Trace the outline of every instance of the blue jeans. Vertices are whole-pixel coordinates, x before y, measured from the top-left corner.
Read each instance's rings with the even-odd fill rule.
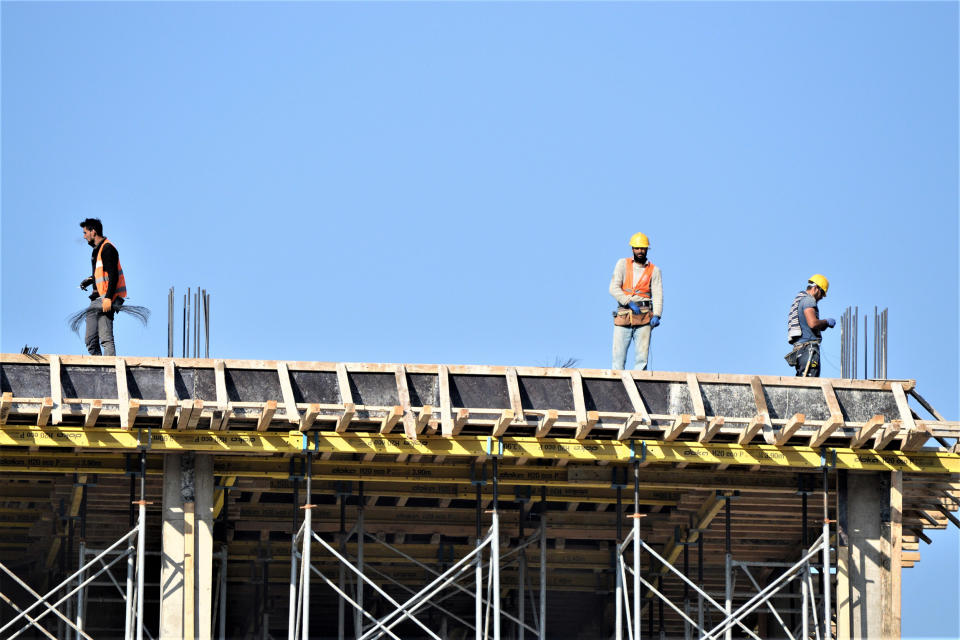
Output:
[[[635,354],[634,370],[645,370],[647,365],[651,332],[650,324],[637,327],[614,326],[613,341],[613,353],[612,368],[616,370],[625,369],[627,352],[630,342],[634,340]]]
[[[113,328],[114,312],[103,313],[102,308],[103,299],[99,297],[91,301],[87,312],[86,323],[85,342],[90,355],[101,355],[101,343],[103,347],[102,355],[115,356],[115,350]]]

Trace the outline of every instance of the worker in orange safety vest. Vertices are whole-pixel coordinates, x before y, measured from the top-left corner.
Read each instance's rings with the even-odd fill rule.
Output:
[[[660,324],[663,301],[660,269],[646,259],[650,244],[648,237],[642,233],[636,233],[630,239],[632,256],[618,260],[609,287],[609,292],[617,301],[618,307],[613,313],[614,324],[612,369],[624,369],[629,345],[634,341],[635,355],[635,370],[647,369],[651,331]]]
[[[85,340],[88,351],[91,355],[116,355],[113,328],[114,317],[127,296],[126,284],[117,249],[103,234],[101,220],[94,218],[87,218],[80,223],[84,239],[93,249],[91,260],[92,275],[82,280],[80,286],[85,291],[92,283],[94,290],[90,296],[91,303],[87,312]]]

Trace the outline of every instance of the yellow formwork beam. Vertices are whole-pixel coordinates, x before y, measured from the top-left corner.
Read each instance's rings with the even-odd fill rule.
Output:
[[[802,446],[746,445],[731,443],[666,442],[643,440],[621,441],[560,438],[461,436],[423,436],[415,440],[402,435],[311,433],[274,433],[218,431],[91,429],[75,427],[7,427],[0,429],[0,446],[19,446],[109,450],[134,450],[147,448],[159,452],[189,451],[257,455],[310,453],[372,454],[389,456],[412,455],[444,456],[560,459],[583,462],[626,462],[640,460],[647,464],[674,463],[696,463],[755,466],[778,468],[817,468],[825,466],[854,470],[896,470],[914,473],[960,473],[960,453],[881,451],[840,448],[815,448]]]

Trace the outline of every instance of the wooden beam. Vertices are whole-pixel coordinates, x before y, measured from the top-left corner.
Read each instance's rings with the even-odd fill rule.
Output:
[[[340,433],[345,433],[348,429],[351,421],[356,413],[355,404],[351,402],[347,403],[344,403],[344,408],[343,413],[339,416],[335,428],[335,432]]]
[[[43,398],[37,419],[37,426],[47,426],[53,407],[53,400],[49,397]]]
[[[468,409],[464,408],[460,408],[457,412],[453,425],[453,435],[459,434],[467,423],[470,414]]]
[[[395,373],[398,391],[398,401],[403,410],[403,414],[402,419],[406,436],[412,439],[416,439],[416,435],[415,423],[411,408],[410,400],[410,396],[405,366],[401,364],[396,366]]]
[[[840,407],[832,384],[827,380],[821,380],[821,387],[827,406],[830,412],[830,417],[825,421],[817,432],[811,436],[809,447],[818,447],[830,437],[836,430],[844,425],[844,421]]]
[[[583,428],[587,422],[587,413],[584,392],[582,374],[577,370],[573,370],[571,376],[571,385],[575,411],[575,418],[578,425],[578,430]]]
[[[102,408],[102,399],[95,399],[92,400],[88,409],[85,413],[84,428],[91,428],[95,427],[97,421]]]
[[[692,404],[694,411],[693,420],[700,422],[704,422],[706,418],[703,399],[696,373],[688,373],[686,382],[692,400]]]
[[[12,406],[13,393],[8,391],[2,393],[2,398],[0,398],[0,425],[5,425]]]
[[[548,435],[552,427],[558,418],[558,411],[556,410],[550,409],[542,416],[538,423],[534,436],[538,438],[543,438]]]
[[[782,446],[786,444],[805,423],[805,414],[799,413],[795,413],[786,423],[775,436],[774,443],[777,446]]]
[[[289,371],[286,362],[280,361],[277,366],[277,372],[279,379],[286,417],[289,422],[293,424],[299,424],[301,419],[293,391]]]
[[[403,415],[403,408],[399,405],[395,405],[383,419],[380,424],[379,433],[384,434],[389,434],[393,428],[399,421]]]
[[[873,449],[878,450],[882,450],[899,435],[902,427],[902,424],[900,420],[893,420],[882,429],[876,436],[874,442]]]
[[[720,430],[724,424],[724,419],[721,415],[710,419],[707,426],[700,434],[698,438],[698,442],[703,443],[709,442]]]
[[[424,431],[432,417],[433,409],[432,405],[428,404],[422,407],[420,413],[415,422],[415,430],[418,435]]]
[[[585,439],[599,420],[599,413],[596,411],[588,411],[586,414],[586,420],[583,422],[578,424],[575,434],[575,439],[580,440]]]
[[[336,374],[340,396],[341,404],[354,403],[352,392],[350,385],[350,381],[348,372],[344,363],[336,363]]]
[[[492,436],[497,437],[502,436],[506,431],[511,423],[513,422],[515,415],[512,409],[503,409],[493,428]]]
[[[450,379],[448,366],[443,365],[438,365],[438,391],[440,407],[440,413],[441,433],[445,436],[449,436],[453,435],[454,427],[450,387]]]
[[[635,413],[641,415],[640,419],[643,424],[648,425],[652,424],[652,421],[639,392],[632,374],[628,370],[620,371],[620,376],[629,399]]]
[[[178,401],[175,386],[175,372],[173,360],[169,360],[164,363],[164,381],[165,403],[164,413],[161,428],[170,430],[178,407]]]
[[[506,372],[506,377],[509,401],[515,416],[514,420],[523,424],[526,420],[522,404],[522,398],[520,392],[519,382],[516,368],[512,367],[507,367]]]
[[[644,423],[644,416],[640,413],[632,413],[627,419],[623,426],[620,427],[616,436],[617,440],[624,440],[630,438],[636,429]]]
[[[757,415],[752,418],[748,424],[740,434],[737,441],[741,445],[748,445],[756,434],[763,428],[764,422],[762,416]]]
[[[267,430],[272,420],[274,414],[277,408],[277,400],[270,400],[266,402],[258,421],[256,431],[263,431]]]
[[[299,431],[304,432],[308,431],[314,423],[320,412],[320,405],[317,403],[311,403],[305,413],[301,418],[299,427]]]
[[[130,399],[126,406],[126,415],[121,415],[121,423],[126,423],[126,426],[121,428],[128,429],[133,429],[140,406],[140,401],[136,399]]]
[[[885,417],[879,414],[874,416],[869,420],[858,430],[857,435],[851,439],[851,448],[861,448],[885,423]]]
[[[891,383],[891,390],[893,394],[900,417],[901,422],[908,432],[914,431],[916,427],[912,413],[907,402],[902,384],[898,382]]]
[[[50,355],[49,358],[51,396],[54,402],[54,406],[52,414],[52,425],[56,426],[62,423],[63,413],[63,399],[61,373],[60,359],[58,355]]]
[[[118,400],[120,419],[120,425],[122,429],[130,429],[129,419],[131,403],[127,381],[127,370],[125,360],[118,357],[115,361],[115,365],[116,381],[118,393]]]
[[[691,424],[691,416],[688,414],[681,414],[667,430],[664,435],[664,441],[673,441]]]

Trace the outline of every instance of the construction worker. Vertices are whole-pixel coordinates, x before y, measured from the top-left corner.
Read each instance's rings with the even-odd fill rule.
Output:
[[[788,319],[788,341],[795,346],[785,358],[790,365],[795,367],[797,376],[806,377],[819,377],[821,369],[820,364],[820,352],[821,332],[827,328],[833,328],[837,322],[832,318],[819,319],[818,302],[826,297],[830,282],[822,274],[815,274],[809,278],[806,289],[797,294],[791,306]]]
[[[116,355],[113,330],[114,315],[123,303],[127,293],[123,271],[119,261],[118,251],[112,243],[104,237],[101,220],[94,218],[88,218],[80,222],[84,238],[93,249],[91,260],[92,275],[82,280],[79,287],[84,290],[92,284],[95,290],[89,295],[91,302],[87,312],[85,340],[90,355]]]
[[[617,261],[608,291],[617,301],[618,307],[613,313],[614,324],[612,369],[624,369],[628,347],[634,340],[635,358],[634,369],[643,370],[647,368],[651,331],[660,324],[662,312],[662,289],[660,269],[648,261],[649,239],[642,233],[636,233],[630,238],[631,256]]]

